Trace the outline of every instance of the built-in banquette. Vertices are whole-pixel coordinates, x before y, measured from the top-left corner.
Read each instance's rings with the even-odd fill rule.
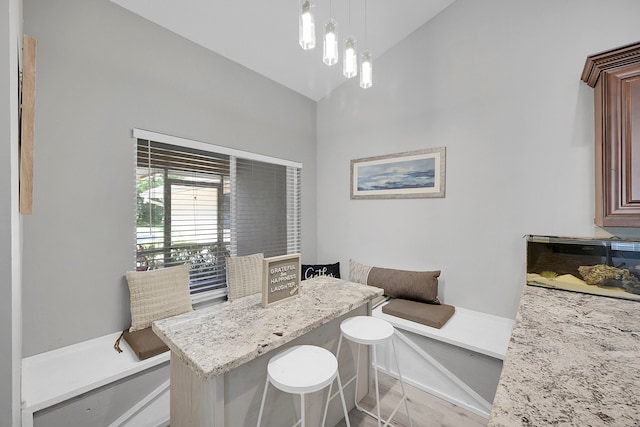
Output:
[[[350,267],[350,280],[383,288],[387,299],[374,308],[372,315],[390,322],[396,329],[396,344],[402,365],[402,375],[407,383],[486,418],[491,410],[491,404],[496,390],[514,322],[510,319],[441,303],[438,297],[438,281],[441,271],[410,271],[368,266],[352,261]],[[391,347],[379,352],[377,368],[397,378],[395,363],[392,357]]]

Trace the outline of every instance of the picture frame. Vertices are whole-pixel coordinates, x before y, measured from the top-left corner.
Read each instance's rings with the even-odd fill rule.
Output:
[[[438,147],[407,152],[351,160],[350,195],[351,199],[382,199],[405,198],[445,198],[446,147]]]
[[[263,261],[263,275],[262,304],[265,308],[288,300],[300,296],[300,286],[301,258],[300,254],[291,254],[287,255],[265,258]]]

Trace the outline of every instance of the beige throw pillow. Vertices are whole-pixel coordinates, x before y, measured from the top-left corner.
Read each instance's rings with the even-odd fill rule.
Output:
[[[350,269],[349,280],[356,283],[367,284],[367,279],[372,267],[357,262],[353,260],[350,260]]]
[[[233,301],[240,298],[262,292],[262,277],[263,261],[264,257],[263,252],[251,255],[232,257],[226,257],[226,267],[228,294],[228,300]]]
[[[179,266],[147,271],[132,271],[125,273],[130,292],[130,302],[132,323],[130,328],[130,332],[150,327],[153,321],[192,311],[191,299],[189,289],[189,263]]]

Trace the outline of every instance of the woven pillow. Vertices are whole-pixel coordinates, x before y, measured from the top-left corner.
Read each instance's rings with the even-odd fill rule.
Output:
[[[350,260],[350,269],[349,280],[356,283],[367,284],[367,279],[372,267],[357,262],[353,260]]]
[[[191,299],[189,289],[189,263],[179,266],[147,271],[130,271],[126,273],[126,277],[130,292],[130,302],[132,323],[130,328],[131,332],[150,327],[153,321],[192,311]]]
[[[226,257],[226,267],[228,294],[228,300],[233,301],[240,298],[262,292],[262,273],[264,256],[262,252],[252,255],[232,257]]]
[[[378,287],[383,289],[386,296],[433,304],[440,304],[438,297],[438,278],[441,272],[439,271],[418,271],[400,270],[367,266],[351,260],[350,269],[350,280],[356,282]]]

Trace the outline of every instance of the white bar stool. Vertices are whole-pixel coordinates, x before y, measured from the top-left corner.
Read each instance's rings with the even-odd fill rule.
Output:
[[[410,417],[405,389],[393,337],[395,330],[393,326],[385,320],[369,316],[355,316],[342,321],[340,326],[341,334],[338,345],[337,354],[339,358],[343,337],[353,342],[358,344],[357,366],[355,376],[345,383],[345,387],[355,379],[356,383],[355,387],[356,393],[355,401],[357,409],[376,419],[379,427],[384,423],[384,426],[391,426],[390,422],[403,402],[405,407],[410,426],[412,426],[412,422]],[[381,344],[391,340],[391,342],[398,371],[399,379],[402,391],[402,397],[389,418],[385,421],[381,420],[380,409],[380,399],[378,379],[376,348],[376,344]],[[358,402],[357,397],[361,345],[368,345],[372,347],[373,351],[373,361],[375,381],[377,415],[376,415],[361,407]]]
[[[337,379],[339,392],[347,426],[350,427],[347,409],[339,376],[337,359],[330,351],[318,346],[306,345],[298,345],[283,351],[270,359],[267,369],[267,374],[257,426],[260,427],[266,397],[269,383],[281,391],[293,394],[299,394],[301,398],[301,418],[295,423],[294,427],[298,425],[305,426],[305,394],[320,391],[329,385],[329,390],[322,423],[324,426],[328,405],[330,400],[333,381]]]

